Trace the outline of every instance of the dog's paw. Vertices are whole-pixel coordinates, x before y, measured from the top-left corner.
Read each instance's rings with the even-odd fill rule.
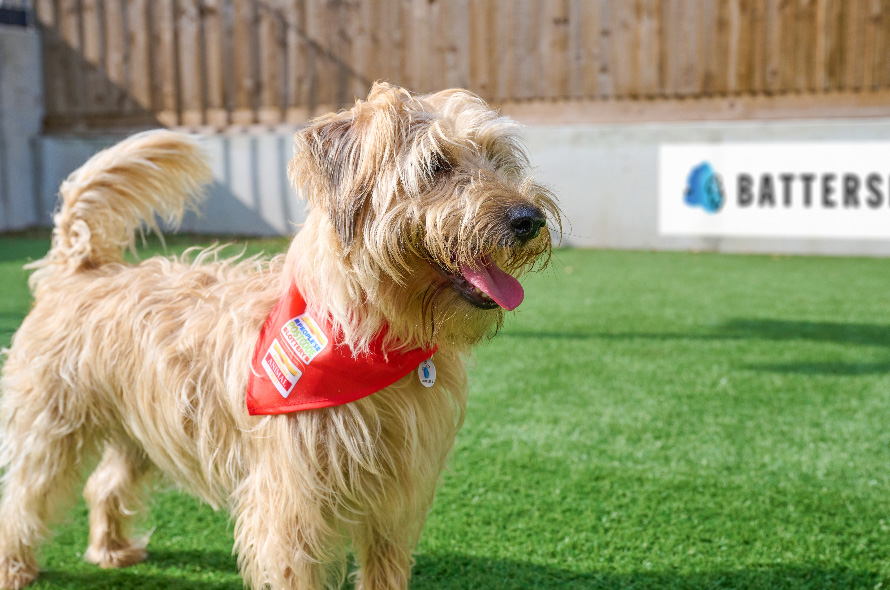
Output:
[[[0,590],[18,590],[23,588],[32,583],[37,576],[38,570],[35,565],[27,564],[5,557],[0,557]]]
[[[84,558],[87,562],[95,564],[104,569],[119,568],[128,567],[146,560],[148,555],[145,546],[133,544],[127,547],[111,549],[107,547],[98,547],[90,546],[85,553]]]

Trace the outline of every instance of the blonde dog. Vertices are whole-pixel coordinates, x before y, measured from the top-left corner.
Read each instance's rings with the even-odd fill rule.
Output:
[[[2,378],[0,466],[4,469],[0,507],[0,589],[19,589],[38,575],[35,552],[55,511],[67,505],[90,457],[102,457],[84,486],[91,529],[86,559],[103,567],[124,567],[146,559],[145,539],[133,538],[129,529],[154,471],[214,507],[232,511],[239,568],[250,588],[338,589],[346,574],[348,543],[358,562],[357,589],[406,589],[415,548],[441,472],[463,419],[467,392],[465,361],[472,345],[494,333],[523,294],[515,275],[547,263],[552,243],[545,219],[559,224],[559,211],[549,192],[531,180],[515,124],[463,89],[420,96],[380,83],[353,109],[315,119],[297,135],[289,175],[310,203],[307,221],[286,252],[272,259],[221,259],[213,248],[181,259],[156,257],[131,265],[121,256],[145,225],[155,229],[155,215],[177,221],[212,175],[198,145],[191,138],[168,131],[143,132],[95,156],[63,183],[51,249],[29,279],[35,302],[8,350]],[[390,385],[348,403],[274,415],[250,415],[245,398],[260,333],[272,309],[291,287],[299,288],[311,317],[326,319],[339,346],[357,360],[379,346],[385,359],[411,350],[434,351],[435,381],[423,383],[413,369]]]

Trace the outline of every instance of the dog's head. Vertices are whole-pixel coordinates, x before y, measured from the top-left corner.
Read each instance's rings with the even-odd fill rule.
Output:
[[[334,279],[351,283],[339,293],[362,294],[353,304],[365,308],[354,316],[378,313],[396,339],[414,344],[472,344],[500,326],[504,312],[520,305],[524,292],[515,277],[528,270],[546,265],[551,249],[550,227],[560,225],[559,209],[549,192],[530,178],[526,155],[517,138],[518,124],[490,109],[481,99],[464,90],[449,90],[427,95],[415,95],[392,85],[377,83],[366,101],[358,101],[353,109],[318,117],[296,136],[295,154],[288,171],[296,187],[303,188],[311,206],[309,223],[318,224],[332,254],[340,261],[342,277]]]

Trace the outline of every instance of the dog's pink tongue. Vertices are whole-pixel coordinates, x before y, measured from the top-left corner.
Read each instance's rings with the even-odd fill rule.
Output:
[[[520,305],[524,297],[524,291],[518,280],[501,269],[489,256],[486,255],[475,263],[476,268],[463,264],[459,267],[464,278],[491,298],[501,307],[507,310],[512,310]]]

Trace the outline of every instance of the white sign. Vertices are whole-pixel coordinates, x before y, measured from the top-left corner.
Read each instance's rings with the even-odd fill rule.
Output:
[[[659,150],[659,232],[664,235],[679,235],[824,238],[890,238],[890,146],[889,142],[729,143],[663,144]]]

